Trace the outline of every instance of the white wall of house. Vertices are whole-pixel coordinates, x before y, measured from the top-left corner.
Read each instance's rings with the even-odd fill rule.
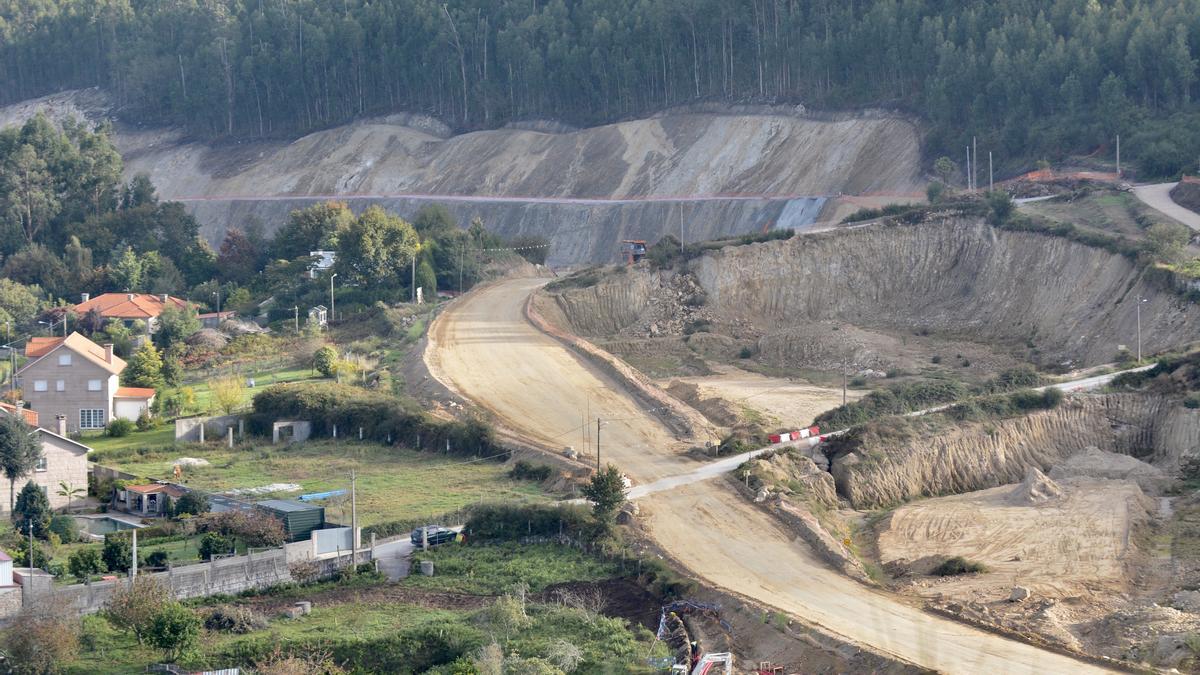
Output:
[[[114,400],[113,417],[132,421],[136,421],[142,413],[149,411],[149,404],[152,399],[140,399],[116,398]]]

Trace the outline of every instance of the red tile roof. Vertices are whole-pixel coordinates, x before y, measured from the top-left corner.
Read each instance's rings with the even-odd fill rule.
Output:
[[[161,296],[151,294],[105,293],[73,307],[72,311],[79,315],[83,315],[95,310],[104,318],[113,319],[145,319],[157,317],[168,307],[187,309],[188,302],[168,295],[165,304]]]
[[[32,338],[27,346],[27,355],[37,360],[27,362],[18,372],[18,376],[60,346],[78,354],[109,372],[113,374],[119,374],[126,366],[126,361],[114,355],[110,358],[106,349],[80,334],[74,332],[65,338],[54,338],[58,342],[43,349],[49,342],[41,342],[33,344],[34,340],[47,340],[51,338]],[[31,347],[35,349],[36,354],[30,355],[28,351]]]
[[[22,415],[26,423],[32,426],[38,426],[39,420],[39,414],[35,411],[27,409],[21,409]],[[10,414],[16,413],[17,408],[16,406],[8,403],[0,402],[0,409]]]
[[[152,388],[124,387],[119,387],[113,396],[120,398],[137,398],[141,399],[154,397],[157,391]]]
[[[66,339],[62,337],[32,337],[27,341],[25,351],[25,356],[31,358],[41,357],[63,342]]]

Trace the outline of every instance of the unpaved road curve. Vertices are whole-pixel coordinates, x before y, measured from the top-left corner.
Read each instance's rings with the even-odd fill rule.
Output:
[[[716,585],[820,625],[847,638],[929,668],[948,673],[1080,673],[1109,671],[923,612],[887,594],[871,590],[831,570],[771,518],[743,500],[718,480],[697,483],[646,497],[652,535],[696,575]],[[668,430],[641,409],[633,399],[524,319],[523,306],[529,294],[546,281],[525,279],[495,284],[467,295],[432,325],[426,359],[432,373],[448,386],[494,412],[508,428],[542,442],[564,445],[578,437],[585,392],[589,392],[593,410],[624,421],[605,427],[604,455],[638,481],[651,481],[695,469],[695,463],[682,457]]]
[[[1170,196],[1170,192],[1179,183],[1162,183],[1133,187],[1134,194],[1150,207],[1186,225],[1196,231],[1200,231],[1200,215],[1176,203]]]

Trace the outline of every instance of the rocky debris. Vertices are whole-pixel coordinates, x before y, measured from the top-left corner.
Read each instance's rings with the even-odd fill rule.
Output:
[[[754,499],[755,503],[762,503],[770,499],[772,495],[771,491],[765,487],[760,487]]]
[[[219,349],[223,347],[228,343],[229,339],[226,335],[216,329],[204,328],[186,337],[184,341],[187,345],[192,346],[206,347],[212,349]]]
[[[791,448],[786,450],[753,459],[746,463],[746,467],[749,471],[752,485],[767,492],[784,494],[829,508],[835,508],[838,503],[832,476],[827,472],[820,469],[814,459],[802,453],[811,449]]]
[[[1030,590],[1028,588],[1017,586],[1012,589],[1009,598],[1009,602],[1021,602],[1030,598],[1031,594]]]
[[[1200,614],[1200,591],[1188,590],[1176,592],[1172,597],[1172,606],[1176,609],[1187,612]]]
[[[1019,506],[1028,505],[1037,505],[1058,499],[1064,494],[1061,487],[1035,467],[1031,466],[1027,468],[1025,477],[1021,483],[1016,486],[1007,498],[1008,503]]]
[[[1082,452],[1071,456],[1055,465],[1050,473],[1050,477],[1056,480],[1077,477],[1099,478],[1113,480],[1130,480],[1136,482],[1142,490],[1151,493],[1160,492],[1168,481],[1166,474],[1158,468],[1127,455],[1104,451],[1094,446],[1089,446]]]
[[[640,507],[634,502],[626,502],[621,508],[617,516],[617,522],[620,524],[629,524],[635,521],[640,514]]]
[[[210,462],[202,458],[182,457],[175,460],[174,464],[184,467],[209,466]]]

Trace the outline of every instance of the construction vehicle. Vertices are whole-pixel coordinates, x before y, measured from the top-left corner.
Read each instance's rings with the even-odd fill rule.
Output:
[[[722,672],[726,675],[732,675],[732,663],[733,659],[731,653],[728,652],[706,653],[697,663],[691,672],[691,675],[715,675]]]
[[[767,661],[760,661],[756,670],[757,675],[783,675],[784,671],[784,666]]]
[[[647,249],[645,240],[622,240],[622,257],[627,265],[632,265],[640,261],[645,257]]]

